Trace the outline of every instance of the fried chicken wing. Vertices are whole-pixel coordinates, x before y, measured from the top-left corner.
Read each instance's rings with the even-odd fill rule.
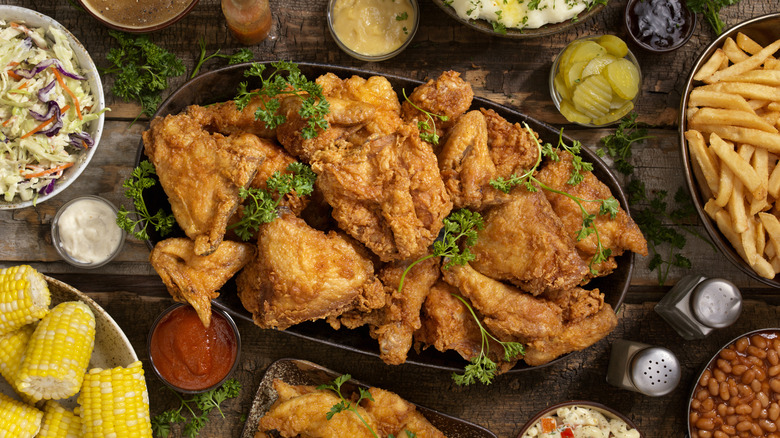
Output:
[[[520,175],[527,169],[531,168],[536,163],[538,156],[538,148],[534,139],[528,131],[518,123],[513,124],[509,122],[493,110],[481,108],[480,110],[485,117],[488,135],[488,146],[491,158],[496,168],[496,175],[505,179],[514,174]]]
[[[470,361],[479,355],[482,349],[482,338],[480,329],[470,312],[461,301],[456,298],[454,294],[461,295],[457,288],[442,281],[437,281],[431,289],[423,305],[421,316],[421,328],[414,333],[415,349],[419,351],[432,346],[437,350],[443,352],[450,350],[457,352],[464,359]],[[520,357],[515,358],[512,362],[505,362],[503,354],[498,354],[503,351],[501,345],[489,338],[489,357],[498,364],[498,372],[505,372],[512,368]]]
[[[378,137],[361,145],[351,145],[320,151],[313,157],[312,168],[317,175],[317,186],[322,192],[325,199],[333,208],[333,216],[343,230],[365,245],[384,261],[401,260],[418,257],[425,254],[443,226],[442,220],[451,212],[452,204],[440,176],[435,155],[420,139],[416,127],[402,124],[397,133]]]
[[[265,96],[254,95],[244,109],[239,111],[234,101],[229,101],[217,103],[206,106],[191,105],[185,111],[209,132],[216,132],[226,135],[244,132],[254,134],[261,138],[276,139],[276,130],[267,128],[264,122],[257,120],[255,113],[269,98]]]
[[[598,311],[586,317],[566,322],[564,315],[564,310],[555,303],[539,297],[534,297],[514,287],[510,286],[481,274],[467,264],[463,266],[455,266],[443,271],[444,280],[456,287],[462,294],[470,299],[474,307],[483,315],[483,323],[493,335],[504,341],[516,341],[526,345],[525,362],[530,365],[537,366],[548,362],[563,354],[583,349],[603,338],[612,331],[617,324],[617,317],[609,304],[604,303]]]
[[[223,239],[228,221],[240,203],[239,189],[248,185],[254,176],[263,157],[261,140],[255,135],[243,133],[226,137],[218,133],[210,134],[193,118],[185,114],[154,118],[149,129],[143,133],[145,152],[155,167],[161,185],[166,193],[176,220],[187,236],[195,241],[195,254],[207,255],[215,251]]]
[[[237,277],[238,294],[244,307],[253,314],[254,321],[259,327],[282,329],[304,321],[327,318],[331,325],[339,327],[335,317],[354,309],[366,312],[384,305],[384,293],[380,281],[376,278],[372,261],[362,254],[363,250],[344,236],[335,232],[325,233],[310,227],[301,219],[287,213],[272,222],[261,226],[258,238],[258,256],[245,267]]]
[[[599,204],[592,202],[582,202],[588,213],[596,216],[593,225],[598,231],[602,246],[612,252],[608,260],[593,266],[598,272],[597,276],[607,275],[617,266],[614,257],[622,254],[627,250],[647,256],[647,243],[638,226],[621,207],[615,217],[599,214]],[[536,175],[539,180],[554,189],[567,192],[584,200],[609,199],[613,197],[609,188],[595,177],[592,172],[583,172],[584,180],[573,186],[567,183],[573,170],[572,160],[573,156],[567,152],[560,152],[560,161],[547,163]],[[575,237],[582,227],[582,213],[579,206],[571,198],[545,190],[545,195],[550,202],[555,213],[559,216],[568,235]],[[596,234],[592,234],[576,242],[575,247],[585,263],[589,263],[598,250],[598,242]]]
[[[223,241],[214,253],[207,256],[195,255],[193,241],[186,238],[172,238],[158,242],[150,253],[150,264],[162,279],[172,297],[179,302],[188,302],[196,311],[201,321],[207,328],[210,324],[211,314],[211,300],[219,296],[219,289],[245,265],[255,255],[252,245],[229,241]]]
[[[429,122],[429,117],[421,109],[437,116],[447,116],[447,121],[436,118],[435,123],[438,135],[442,136],[456,122],[459,117],[468,111],[471,106],[474,95],[471,85],[460,77],[460,73],[453,71],[445,71],[436,80],[432,79],[414,89],[407,100],[402,103],[402,117],[404,121],[415,123],[419,121]]]
[[[460,117],[449,132],[444,145],[438,155],[440,172],[446,188],[452,199],[454,208],[467,208],[479,210],[486,206],[507,200],[509,196],[490,186],[490,181],[496,178],[497,174],[496,167],[493,162],[487,145],[488,139],[487,126],[484,115],[479,111],[473,110]]]
[[[273,384],[279,396],[272,406],[259,421],[260,437],[266,436],[265,431],[276,430],[283,437],[293,438],[301,436],[311,438],[375,438],[371,431],[377,429],[376,421],[366,411],[361,405],[355,408],[371,429],[368,428],[354,412],[348,410],[335,414],[328,420],[327,415],[333,406],[338,404],[342,401],[334,392],[325,390],[317,390],[312,387],[301,387],[289,385],[275,378]]]
[[[381,437],[390,436],[402,437],[404,431],[411,432],[418,438],[445,438],[444,434],[433,426],[416,408],[414,404],[407,402],[395,393],[378,388],[373,387],[368,389],[372,396],[373,400],[365,399],[362,403],[367,413],[375,419],[378,426],[377,432]]]
[[[472,265],[476,270],[492,278],[509,281],[524,290],[535,295],[551,290],[566,290],[578,285],[588,272],[588,267],[577,254],[572,237],[566,232],[561,221],[555,214],[541,190],[530,192],[524,187],[517,187],[512,192],[512,197],[509,202],[490,208],[484,215],[485,228],[478,232],[478,240],[471,250],[475,255]]]

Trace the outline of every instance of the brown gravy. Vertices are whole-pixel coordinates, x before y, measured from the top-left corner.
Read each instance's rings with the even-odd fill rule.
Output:
[[[85,5],[95,14],[115,25],[125,27],[142,28],[161,24],[173,18],[183,12],[194,0],[82,0]]]

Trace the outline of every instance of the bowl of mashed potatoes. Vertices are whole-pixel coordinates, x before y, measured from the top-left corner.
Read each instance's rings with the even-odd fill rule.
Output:
[[[546,36],[565,31],[575,25],[583,22],[603,9],[607,1],[599,0],[541,0],[534,2],[474,0],[433,0],[443,11],[456,20],[469,27],[478,31],[501,37],[521,39]]]
[[[519,434],[518,438],[639,438],[644,436],[628,417],[604,405],[595,402],[578,400],[561,403],[547,408],[533,416],[525,425]]]

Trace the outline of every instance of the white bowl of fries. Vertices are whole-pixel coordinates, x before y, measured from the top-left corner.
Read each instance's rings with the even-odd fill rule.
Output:
[[[708,46],[694,65],[682,98],[679,123],[679,136],[686,180],[695,205],[711,239],[727,258],[751,277],[774,287],[780,286],[780,199],[780,62],[780,13],[773,13],[746,21],[726,31]]]

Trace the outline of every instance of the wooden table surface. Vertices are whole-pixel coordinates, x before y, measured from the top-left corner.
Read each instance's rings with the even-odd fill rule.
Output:
[[[277,359],[287,357],[306,359],[393,391],[411,401],[480,424],[503,438],[516,436],[523,424],[537,411],[551,404],[573,399],[594,400],[616,408],[633,419],[648,438],[684,435],[686,402],[694,380],[711,355],[724,343],[745,331],[780,325],[780,295],[731,266],[726,258],[698,239],[690,239],[682,253],[694,262],[691,270],[672,269],[665,285],[659,286],[655,272],[648,271],[648,260],[639,256],[617,329],[593,347],[544,368],[499,376],[491,386],[458,387],[451,381],[449,373],[413,365],[387,366],[377,358],[330,347],[238,321],[242,339],[241,363],[235,375],[245,387],[238,399],[226,403],[225,420],[214,415],[200,436],[209,437],[239,436],[256,388],[267,366]],[[257,60],[287,60],[350,66],[423,80],[453,68],[471,83],[476,94],[513,107],[540,120],[566,128],[568,133],[592,148],[610,129],[580,129],[566,124],[549,97],[547,81],[552,59],[570,40],[588,35],[610,33],[626,37],[622,22],[625,0],[612,0],[604,10],[566,32],[539,39],[512,40],[479,33],[455,22],[429,0],[421,0],[421,25],[410,47],[396,58],[376,64],[352,59],[339,50],[326,28],[326,0],[270,0],[274,18],[270,38],[251,48]],[[111,314],[127,335],[149,371],[146,337],[154,317],[173,302],[148,261],[149,251],[144,243],[128,237],[122,253],[112,263],[94,270],[75,269],[61,261],[51,243],[50,223],[59,206],[78,195],[95,194],[131,208],[120,185],[132,170],[140,138],[149,120],[132,123],[140,108],[111,95],[112,77],[102,78],[109,107],[103,138],[90,166],[75,183],[55,198],[31,208],[0,212],[0,267],[26,263],[87,293]],[[650,125],[653,138],[634,148],[635,175],[651,190],[675,191],[683,185],[676,125],[680,95],[693,62],[715,35],[700,19],[693,38],[678,51],[658,56],[635,49],[644,77],[637,109],[641,121]],[[653,310],[654,305],[680,277],[689,273],[726,278],[739,285],[745,298],[745,309],[737,323],[698,342],[685,342]],[[617,338],[670,347],[682,364],[682,381],[674,392],[658,399],[611,387],[605,381],[610,345]],[[209,51],[231,52],[241,46],[229,35],[217,0],[203,0],[179,23],[149,36],[156,43],[178,55],[191,70],[199,54],[196,38],[203,37]],[[108,31],[72,1],[32,0],[4,0],[0,3],[32,8],[61,22],[85,45],[98,66],[108,66],[104,56],[115,43]],[[728,26],[752,17],[779,10],[778,0],[744,0],[721,11]],[[176,405],[176,398],[153,376],[147,375],[153,416]],[[185,82],[184,75],[171,81],[171,91]],[[205,64],[205,70],[225,65],[218,60]]]

